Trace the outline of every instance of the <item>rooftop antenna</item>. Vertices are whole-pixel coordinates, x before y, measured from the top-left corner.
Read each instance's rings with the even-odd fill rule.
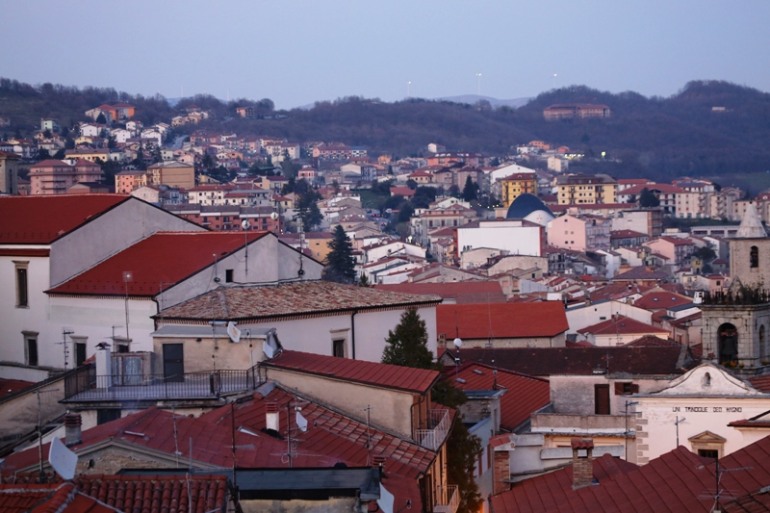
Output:
[[[63,348],[64,370],[66,371],[68,367],[69,353],[70,353],[69,346],[67,340],[67,336],[74,334],[73,329],[68,327],[62,327],[62,341],[58,343],[61,344]]]
[[[125,317],[126,339],[126,343],[130,343],[129,328],[129,306],[128,283],[133,280],[133,273],[130,271],[123,271],[123,278],[125,294]]]
[[[245,273],[248,277],[248,249],[249,247],[247,239],[247,233],[250,229],[250,224],[248,219],[244,219],[241,224],[241,227],[244,233],[245,258]]]
[[[683,422],[687,419],[683,417],[681,418],[677,415],[675,419],[676,437],[676,447],[680,446],[679,445],[679,424],[683,423]]]

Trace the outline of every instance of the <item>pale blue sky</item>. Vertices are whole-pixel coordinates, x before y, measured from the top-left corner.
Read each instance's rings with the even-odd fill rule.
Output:
[[[512,0],[208,0],[134,0],[124,1],[0,0],[0,76],[34,84],[50,82],[64,85],[110,87],[133,94],[161,94],[167,97],[204,93],[223,98],[271,98],[280,109],[353,95],[396,101],[410,95],[429,98],[478,93],[501,99],[530,97],[553,88],[576,84],[612,92],[635,91],[647,96],[671,96],[691,80],[716,78],[770,92],[770,0],[719,1],[715,0],[542,0],[527,2]]]

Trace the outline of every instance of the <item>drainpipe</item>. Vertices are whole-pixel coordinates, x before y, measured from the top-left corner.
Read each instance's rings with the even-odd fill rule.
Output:
[[[352,311],[351,318],[351,341],[352,359],[354,360],[356,359],[355,328],[355,317],[358,312],[358,309]]]

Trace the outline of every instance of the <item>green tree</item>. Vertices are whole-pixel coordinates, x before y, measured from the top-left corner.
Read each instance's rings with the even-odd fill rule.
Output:
[[[456,415],[447,443],[447,469],[449,483],[458,485],[460,496],[460,502],[457,513],[473,513],[479,510],[482,500],[473,477],[475,464],[481,451],[481,443],[478,437],[470,434],[462,421],[461,415]],[[390,331],[386,340],[388,344],[383,353],[382,362],[392,364],[427,369],[437,368],[432,360],[432,355],[427,347],[427,332],[425,322],[420,318],[415,309],[408,309],[402,316],[394,331]],[[441,378],[432,390],[432,400],[449,407],[457,408],[467,400],[464,393],[456,388],[449,379]]]
[[[333,233],[333,238],[330,244],[331,250],[327,257],[327,264],[323,272],[323,276],[325,280],[343,283],[353,283],[356,277],[355,262],[352,252],[352,244],[341,225],[337,225]]]
[[[640,194],[639,199],[639,204],[641,208],[650,207],[656,207],[660,205],[660,201],[658,197],[650,190],[644,187]]]
[[[300,194],[299,199],[297,203],[297,207],[302,225],[304,231],[311,231],[322,222],[323,217],[316,203],[320,198],[317,192],[310,188],[308,188],[304,193]],[[296,185],[298,187],[304,180],[300,180]]]
[[[415,308],[409,308],[402,314],[399,324],[389,332],[382,358],[383,363],[428,369],[433,368],[433,356],[427,346],[428,336],[425,321],[421,319]]]
[[[478,184],[473,181],[470,176],[467,176],[462,193],[462,197],[464,201],[472,201],[477,199],[479,187]]]

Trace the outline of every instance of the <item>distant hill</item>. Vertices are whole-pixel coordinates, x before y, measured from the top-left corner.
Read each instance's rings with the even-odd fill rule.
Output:
[[[499,99],[491,97],[478,95],[460,95],[462,96],[457,96],[437,98],[438,101],[445,101],[462,104],[475,105],[481,102],[487,102],[494,108],[504,107],[515,108],[519,108],[533,99],[531,98],[503,99]]]
[[[10,118],[12,126],[1,131],[30,133],[43,117],[51,117],[66,125],[83,119],[83,112],[97,104],[118,99],[137,105],[137,116],[144,122],[167,121],[192,104],[211,112],[211,118],[199,126],[182,128],[180,132],[199,129],[281,137],[294,141],[336,141],[368,147],[373,155],[385,152],[398,156],[421,154],[428,143],[439,143],[454,151],[474,151],[500,156],[510,153],[516,146],[538,138],[556,145],[564,145],[595,158],[573,165],[575,171],[606,172],[618,177],[639,176],[669,180],[675,176],[695,175],[715,177],[770,171],[770,94],[722,81],[693,81],[669,98],[648,98],[633,92],[613,94],[578,85],[550,91],[529,100],[510,100],[523,103],[519,106],[500,105],[489,98],[470,95],[438,100],[412,99],[391,103],[357,97],[315,103],[311,108],[275,112],[269,98],[257,101],[242,99],[227,103],[208,95],[180,99],[173,107],[161,96],[148,98],[107,89],[75,88],[48,84],[34,86],[0,78],[0,117]],[[611,118],[546,122],[542,110],[554,103],[605,103],[612,111]],[[252,104],[259,116],[247,119],[234,117],[236,105]]]

